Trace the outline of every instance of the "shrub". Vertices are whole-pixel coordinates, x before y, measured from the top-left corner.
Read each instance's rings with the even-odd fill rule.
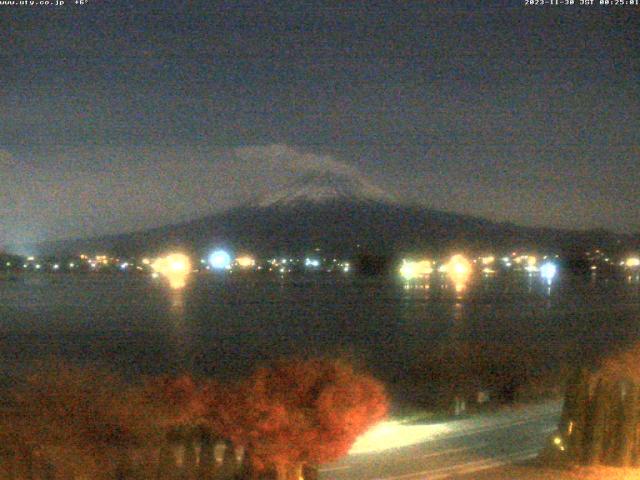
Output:
[[[14,440],[18,444],[33,448],[55,466],[62,476],[70,477],[84,475],[96,478],[107,476],[121,463],[125,462],[129,452],[134,452],[144,464],[147,460],[146,446],[158,444],[161,432],[153,414],[155,410],[137,388],[129,386],[117,376],[98,370],[76,368],[53,362],[47,367],[27,377],[23,383],[14,389],[12,397],[13,405],[12,414],[6,420]]]
[[[271,471],[280,479],[297,478],[304,465],[313,465],[334,460],[346,454],[359,435],[387,414],[388,402],[382,385],[368,375],[355,372],[352,367],[342,362],[315,359],[306,361],[280,361],[268,368],[260,368],[249,378],[237,386],[234,393],[225,395],[223,402],[218,395],[210,402],[209,419],[236,443],[246,447],[252,467],[258,472]],[[228,415],[227,420],[220,422],[220,415]],[[230,398],[234,404],[230,409]]]

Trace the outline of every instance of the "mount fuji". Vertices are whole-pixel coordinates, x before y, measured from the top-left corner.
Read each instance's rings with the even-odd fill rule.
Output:
[[[250,203],[218,213],[177,224],[141,231],[90,239],[61,241],[40,245],[38,251],[42,253],[77,253],[81,251],[100,251],[123,255],[159,254],[170,248],[180,248],[201,254],[216,246],[224,245],[237,251],[247,251],[262,255],[277,255],[282,254],[303,255],[318,248],[326,254],[351,255],[366,252],[387,255],[412,251],[446,252],[451,249],[498,250],[517,248],[550,249],[567,252],[583,252],[595,246],[605,248],[638,243],[638,239],[630,235],[620,235],[605,231],[575,231],[517,226],[509,223],[499,223],[476,217],[434,210],[420,205],[408,205],[364,178],[346,173],[320,171],[308,173],[280,189],[269,193]]]
[[[301,203],[313,203],[320,204],[328,202],[378,202],[395,204],[399,203],[395,196],[387,192],[365,179],[342,173],[326,172],[310,172],[284,188],[264,196],[258,201],[257,206],[264,208],[276,206],[289,206]]]

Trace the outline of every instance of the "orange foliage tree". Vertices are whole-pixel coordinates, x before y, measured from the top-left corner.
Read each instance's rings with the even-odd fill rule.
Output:
[[[149,379],[139,391],[149,407],[153,409],[154,423],[166,428],[170,428],[197,424],[206,412],[205,393],[212,389],[205,389],[201,382],[197,382],[188,373],[176,378],[166,376]]]
[[[90,368],[77,368],[54,362],[27,377],[11,393],[13,414],[0,416],[0,440],[4,445],[11,443],[17,449],[37,453],[63,477],[111,478],[120,468],[135,469],[140,476],[147,477],[156,463],[167,433],[200,425],[244,448],[249,474],[273,474],[280,480],[299,480],[303,466],[313,466],[336,459],[347,453],[357,436],[386,415],[388,402],[383,386],[370,376],[357,372],[343,361],[316,360],[280,361],[267,368],[260,368],[244,381],[232,386],[221,385],[212,380],[196,381],[188,375],[176,378],[161,377],[136,385],[129,384],[116,375]]]
[[[55,465],[61,475],[70,477],[83,475],[95,478],[108,477],[132,452],[136,452],[138,462],[149,463],[147,446],[157,444],[163,433],[161,427],[156,420],[158,410],[139,389],[129,385],[116,375],[94,369],[73,367],[54,362],[25,378],[23,383],[12,391],[11,401],[14,414],[5,420],[19,443],[34,450]]]
[[[298,480],[302,467],[334,460],[346,454],[359,435],[386,416],[388,401],[383,386],[370,376],[357,372],[349,365],[340,361],[314,359],[306,361],[280,361],[268,368],[260,368],[231,392],[215,395],[209,398],[207,419],[210,424],[237,444],[245,446],[250,463],[255,472],[270,471],[279,480]]]

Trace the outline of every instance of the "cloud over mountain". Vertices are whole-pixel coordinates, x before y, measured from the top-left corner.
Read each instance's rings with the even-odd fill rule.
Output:
[[[286,145],[270,145],[261,147],[245,147],[234,150],[236,157],[246,169],[260,172],[261,186],[256,186],[256,203],[262,206],[267,206],[277,203],[301,201],[324,201],[332,199],[395,201],[395,197],[376,185],[354,166],[337,160],[331,156],[304,152]],[[263,188],[268,184],[272,186],[267,189]]]
[[[277,192],[308,182],[311,177],[331,179],[344,187],[349,185],[356,194],[367,192],[369,196],[385,196],[384,192],[373,184],[353,165],[340,161],[329,155],[322,155],[285,145],[266,145],[222,149],[203,146],[178,146],[166,148],[143,146],[124,149],[103,147],[97,152],[81,148],[61,148],[29,154],[41,156],[47,160],[28,170],[21,168],[21,156],[0,150],[0,176],[11,179],[10,187],[0,192],[0,245],[16,246],[45,240],[90,236],[149,228],[222,211],[235,206],[255,203]]]

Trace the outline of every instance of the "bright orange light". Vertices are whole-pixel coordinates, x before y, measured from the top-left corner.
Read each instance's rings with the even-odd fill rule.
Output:
[[[177,289],[182,288],[186,285],[186,280],[191,270],[191,263],[189,259],[186,255],[179,253],[174,253],[166,256],[158,258],[152,265],[153,270],[168,280],[171,288]]]
[[[495,258],[496,257],[492,256],[481,257],[481,263],[486,266],[487,265],[493,264],[495,262]]]
[[[625,265],[629,268],[632,268],[640,266],[640,258],[636,257],[630,257],[625,261]]]
[[[433,268],[431,260],[411,261],[403,260],[400,270],[400,275],[406,280],[410,280],[419,277],[424,277],[429,275],[433,272]]]
[[[433,271],[432,262],[429,260],[423,260],[418,262],[417,263],[417,271],[419,275],[423,276],[430,275]]]
[[[252,256],[244,255],[246,256],[241,256],[236,258],[236,264],[242,268],[249,268],[255,266],[255,260]]]
[[[472,272],[472,264],[467,258],[458,254],[451,257],[449,261],[446,265],[446,270],[451,280],[456,286],[456,290],[459,291],[463,289],[469,278]]]

